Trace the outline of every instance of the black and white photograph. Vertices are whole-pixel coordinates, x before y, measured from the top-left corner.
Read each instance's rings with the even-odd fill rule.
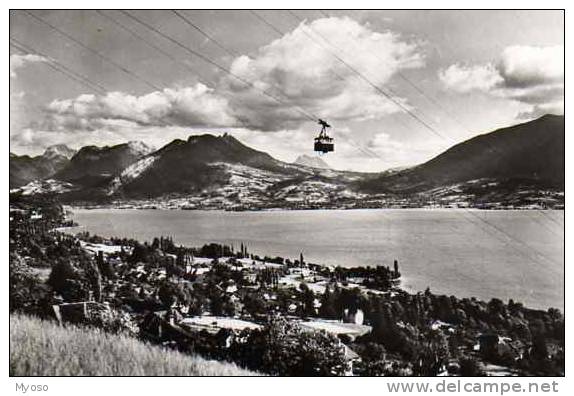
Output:
[[[565,9],[285,9],[10,9],[9,14],[9,233],[9,360],[9,377],[228,377],[232,376],[327,377],[545,377],[519,392],[557,391],[551,377],[565,377],[565,22]],[[16,380],[18,395],[27,389]]]

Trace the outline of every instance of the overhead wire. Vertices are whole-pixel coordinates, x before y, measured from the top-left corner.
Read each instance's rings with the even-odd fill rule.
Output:
[[[351,65],[335,53],[331,53],[364,81],[370,85],[378,92],[401,108],[416,120],[420,122],[429,131],[443,139],[448,139],[442,135],[431,126],[425,122],[407,108],[403,106],[400,102],[394,100],[390,95],[373,83],[365,76],[357,70]],[[509,238],[531,250],[536,254],[550,261],[554,261],[547,256],[520,240],[504,231],[497,226],[475,214],[471,211],[465,209],[467,212],[480,221],[488,225],[497,231],[505,235]],[[305,21],[296,14],[290,10],[285,10],[301,23]],[[323,39],[323,41],[335,48],[323,35],[311,29],[315,34]]]
[[[338,134],[338,137],[349,143],[350,145],[354,147],[363,154],[369,157],[375,158],[382,159],[377,153],[367,147],[362,146],[360,143],[356,142],[352,139],[347,137],[342,134]],[[276,27],[263,16],[254,10],[250,10],[251,14],[253,15],[260,21],[276,33],[281,37],[286,34]],[[345,78],[333,70],[331,68],[329,71],[340,80],[345,80]],[[315,42],[311,40],[314,44],[322,48],[320,44]]]
[[[440,109],[449,117],[460,126],[466,129],[470,129],[462,123],[458,118],[453,115],[443,106],[435,99],[426,93],[413,82],[402,73],[398,69],[397,74],[420,94],[433,104]],[[491,142],[485,141],[489,152],[494,153],[502,154],[498,148],[493,146]],[[369,54],[377,59],[382,62],[384,62],[376,53],[370,52]],[[317,10],[323,17],[330,18],[327,14],[321,10]],[[387,89],[391,89],[387,87]],[[297,17],[296,15],[293,16]]]
[[[220,42],[215,39],[195,25],[192,21],[188,20],[185,16],[173,9],[172,11],[191,26],[198,31],[207,39],[214,42],[218,47],[230,55],[235,56],[235,52]],[[289,105],[299,109],[303,112],[309,114],[314,120],[318,120],[319,116],[310,112],[308,112],[297,104],[293,103],[291,99],[287,93],[282,89],[275,84],[273,84],[273,88],[274,88],[288,101],[287,105]],[[281,104],[285,105],[285,102],[281,103]]]
[[[397,70],[397,75],[410,86],[429,102],[439,109],[459,126],[464,128],[469,130],[469,128],[436,99],[432,96],[428,94],[421,88],[405,75],[401,70]],[[379,61],[384,62],[384,60],[374,52],[370,52],[370,55],[376,57]],[[317,10],[322,16],[326,18],[330,18],[331,17],[322,10]]]
[[[62,30],[38,16],[27,10],[22,10],[25,14],[47,26],[52,30],[67,38],[69,40],[73,42],[77,45],[90,52],[112,65],[116,68],[127,74],[149,87],[155,90],[162,90],[158,86],[150,82],[146,79],[138,74],[130,70],[109,57],[94,49],[85,44],[68,33]]]
[[[223,45],[216,39],[212,35],[208,34],[205,30],[200,28],[197,24],[192,21],[191,18],[176,10],[171,11],[182,20],[189,26],[196,30],[221,49],[228,54],[233,57],[238,56],[237,52],[228,48]]]
[[[397,70],[397,75],[410,86],[414,89],[422,96],[439,109],[449,118],[459,126],[465,129],[470,129],[455,116],[447,109],[443,106],[435,99],[431,96],[426,93],[423,89],[419,87],[399,70]],[[369,56],[370,55],[374,57],[381,62],[386,63],[383,59],[374,52],[369,52]],[[488,141],[487,144],[489,152],[497,151]],[[325,12],[321,10],[316,10],[324,17],[329,18],[329,16]],[[397,96],[390,87],[386,87],[389,91]],[[344,51],[339,48],[342,53]]]
[[[263,94],[273,99],[279,103],[284,105],[284,102],[263,90],[259,89],[251,82],[236,75],[226,68],[204,55],[194,50],[165,34],[159,30],[127,12],[122,10],[123,13],[170,41],[185,49],[192,54],[224,71],[245,84],[251,86]],[[97,55],[126,73],[131,75],[155,89],[159,90],[159,88],[138,75],[125,68],[106,56],[82,43],[67,33],[59,29],[28,11],[24,11],[29,15],[43,23],[83,48]],[[85,77],[72,71],[59,63],[60,67],[55,66],[51,66],[63,74],[93,89],[101,90],[105,87],[98,87],[99,84],[91,82]],[[467,210],[466,211],[485,224],[503,234],[508,238],[521,245],[534,251],[534,253],[551,261],[547,256],[530,247],[529,245],[505,232],[505,231]],[[392,98],[374,84],[367,78],[363,76],[362,79],[367,82],[380,93],[394,102]],[[318,118],[302,109],[295,109],[306,116],[309,119],[315,120]],[[12,46],[21,51],[26,51],[25,46],[19,44],[14,38]],[[337,55],[333,54],[357,74],[361,77],[361,73],[356,70]],[[407,113],[416,119],[418,118],[406,109]],[[301,20],[296,14],[292,13],[296,19]],[[426,127],[432,132],[432,127]]]
[[[67,67],[57,60],[14,38],[10,36],[11,43],[9,44],[24,54],[37,54],[46,58],[49,61],[45,64],[52,69],[64,75],[87,88],[95,91],[101,94],[106,94],[109,90],[105,87],[98,83],[93,81],[85,76]]]
[[[154,49],[169,59],[190,71],[196,74],[198,74],[197,70],[186,63],[181,61],[174,56],[173,55],[136,32],[135,30],[128,27],[117,19],[112,17],[100,10],[95,10],[98,14],[102,16],[134,37],[143,42],[149,47]],[[205,85],[209,85],[202,81],[198,77],[198,81]]]
[[[371,80],[349,63],[343,59],[333,51],[329,50],[330,53],[356,75],[383,96],[389,100],[423,126],[434,134],[446,140],[446,138],[425,121],[423,120],[399,101],[397,100],[391,95],[374,83]],[[310,28],[308,28],[330,46],[336,49],[324,36]],[[290,10],[285,10],[291,15],[300,22],[304,22],[305,20]],[[309,35],[314,40],[316,40],[313,35]],[[303,30],[307,28],[302,25]]]
[[[350,70],[361,80],[368,83],[377,92],[400,108],[425,126],[432,131],[438,136],[446,140],[446,138],[433,128],[413,113],[411,112],[403,105],[382,89],[370,81],[367,77],[362,74],[355,68],[331,50],[319,42],[316,38],[306,31],[304,26],[301,26],[303,34],[326,50],[337,60]],[[367,148],[362,149],[370,156],[374,158],[378,158],[384,160],[379,154],[374,151]],[[299,22],[303,22],[303,19],[291,11],[287,10],[288,13]],[[408,128],[401,119],[397,121],[406,128]],[[329,44],[328,40],[323,37],[321,38]],[[347,138],[348,142],[351,138]]]
[[[285,33],[280,30],[274,26],[274,25],[269,22],[255,10],[249,10],[251,14],[255,16],[260,21],[264,24],[271,29],[281,37],[284,36]]]
[[[219,63],[184,44],[163,32],[152,25],[124,10],[121,10],[122,13],[159,35],[183,49],[190,54],[201,59],[205,62],[210,64],[218,69],[231,76],[235,79],[250,87],[271,99],[280,104],[285,105],[285,102],[261,88],[257,86],[252,82],[234,73],[228,68],[219,64]],[[309,120],[315,121],[318,118],[303,109],[300,106],[292,109],[298,112]]]

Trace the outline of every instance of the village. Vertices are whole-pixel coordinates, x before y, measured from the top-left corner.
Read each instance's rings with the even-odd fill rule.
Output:
[[[95,259],[99,268],[108,268],[101,273],[114,272],[114,276],[105,277],[98,292],[90,291],[84,302],[58,304],[58,319],[80,322],[90,315],[89,308],[101,305],[107,307],[120,305],[123,310],[137,314],[147,313],[140,325],[146,336],[166,345],[183,342],[198,335],[210,335],[228,349],[235,337],[245,330],[260,330],[268,314],[281,316],[308,331],[323,331],[341,339],[352,341],[371,332],[371,326],[364,324],[364,313],[360,308],[342,308],[341,319],[328,319],[319,315],[326,310],[324,295],[342,289],[356,293],[371,293],[391,296],[398,291],[391,285],[397,285],[400,275],[396,261],[392,270],[385,266],[367,279],[359,270],[356,274],[331,267],[325,267],[305,262],[303,254],[296,260],[265,257],[249,254],[246,246],[242,245],[238,253],[233,247],[213,244],[204,246],[196,257],[193,249],[175,248],[171,238],[156,238],[151,245],[132,247],[133,242],[106,240],[83,233],[75,242]],[[352,374],[353,363],[361,358],[341,341],[348,367],[347,374]],[[364,284],[381,282],[376,276],[382,277],[385,291],[367,288]],[[226,332],[226,338],[221,341],[221,331]],[[207,285],[212,290],[200,290]],[[196,297],[204,293],[206,298]],[[364,271],[367,276],[371,269]]]
[[[21,279],[23,268],[34,280],[31,296],[11,299],[11,309],[16,308],[56,320],[99,327],[107,331],[126,333],[155,344],[220,360],[228,360],[266,374],[285,375],[512,375],[564,372],[564,316],[557,310],[540,311],[529,309],[511,300],[506,304],[496,299],[486,302],[473,299],[436,295],[429,290],[412,295],[400,288],[401,271],[398,260],[394,259],[386,265],[353,268],[331,267],[307,262],[301,252],[296,259],[260,256],[249,251],[249,247],[212,244],[196,247],[177,246],[171,237],[160,236],[146,243],[124,238],[104,238],[86,233],[71,235],[62,227],[72,225],[54,204],[23,201],[10,207],[11,279]],[[254,350],[274,357],[266,361],[253,358]],[[25,292],[13,284],[16,294]]]

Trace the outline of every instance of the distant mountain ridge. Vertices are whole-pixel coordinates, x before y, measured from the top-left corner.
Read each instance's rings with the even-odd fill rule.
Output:
[[[393,192],[416,192],[450,184],[485,178],[501,180],[522,180],[564,189],[565,130],[564,116],[546,115],[538,119],[480,135],[458,144],[425,163],[390,175],[382,175],[361,181],[358,186],[361,191],[370,193]]]
[[[67,165],[55,174],[53,176],[54,179],[76,184],[86,187],[100,187],[111,180],[115,175],[153,150],[142,142],[129,142],[113,146],[98,147],[96,146],[86,146],[82,148],[72,157]]]
[[[137,171],[137,177],[124,177],[125,181],[120,180],[122,186],[116,187],[116,191],[121,192],[123,196],[153,196],[172,193],[189,193],[224,184],[228,181],[229,175],[221,168],[220,163],[234,164],[246,166],[264,171],[286,174],[296,173],[296,168],[290,167],[266,153],[249,148],[230,135],[216,136],[206,134],[190,136],[186,141],[177,139],[141,160],[141,165]],[[129,173],[123,176],[130,176]]]
[[[331,167],[321,158],[317,156],[312,156],[305,154],[298,156],[297,159],[292,163],[299,165],[308,166],[313,168],[324,169],[331,169]]]
[[[176,207],[260,208],[271,207],[378,207],[382,206],[417,207],[424,205],[481,205],[486,208],[501,202],[510,207],[545,201],[545,205],[563,202],[564,176],[564,116],[548,116],[475,137],[453,147],[421,165],[371,174],[323,169],[324,161],[318,158],[303,155],[293,164],[280,161],[263,152],[248,147],[230,135],[191,135],[187,140],[177,139],[155,151],[139,141],[104,147],[88,146],[81,149],[69,160],[61,155],[54,156],[66,160],[57,169],[28,175],[28,179],[35,175],[47,183],[32,183],[23,190],[28,193],[56,192],[65,202],[117,202],[152,200],[159,203],[174,200]],[[13,179],[13,163],[31,161],[11,154],[11,187]],[[65,153],[64,148],[53,148],[50,153]]]
[[[52,176],[57,172],[65,167],[68,163],[70,158],[77,152],[65,145],[54,145],[48,147],[42,155],[33,157],[26,155],[20,156],[10,152],[10,158],[9,185],[11,189],[25,185],[35,180],[40,180],[48,178]]]
[[[63,144],[58,144],[56,145],[52,145],[47,148],[44,153],[43,156],[47,158],[52,158],[60,156],[65,158],[70,159],[75,155],[77,151]]]

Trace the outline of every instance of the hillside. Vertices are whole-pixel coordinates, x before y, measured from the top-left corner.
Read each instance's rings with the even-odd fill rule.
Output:
[[[130,197],[140,197],[157,196],[170,193],[192,193],[208,188],[218,187],[227,183],[231,175],[222,168],[221,164],[241,165],[261,171],[286,175],[297,173],[297,169],[274,159],[268,154],[249,148],[230,135],[217,136],[207,135],[190,136],[187,141],[175,140],[142,160],[131,168],[127,169],[114,181],[111,192]]]
[[[67,166],[51,178],[32,182],[19,190],[24,194],[58,193],[62,202],[105,205],[114,202],[124,203],[133,200],[139,201],[138,206],[163,206],[194,208],[232,208],[241,209],[286,206],[295,207],[303,204],[322,205],[329,204],[341,198],[350,199],[356,196],[347,188],[351,181],[356,181],[362,174],[351,172],[342,172],[286,163],[275,159],[268,154],[248,147],[230,135],[217,136],[205,134],[191,136],[186,140],[176,139],[158,150],[150,153],[146,150],[133,150],[134,143],[102,148],[93,146],[84,147],[75,155]]]
[[[497,130],[493,132],[481,135],[456,145],[429,161],[416,167],[390,175],[382,175],[362,181],[357,184],[360,190],[370,193],[393,192],[418,192],[438,187],[479,179],[493,179],[498,181],[523,183],[544,188],[548,187],[564,189],[564,162],[565,152],[564,137],[565,129],[563,116],[547,115],[536,120]]]
[[[55,174],[54,179],[68,182],[85,187],[97,187],[110,181],[113,176],[151,151],[149,147],[140,142],[130,142],[113,146],[98,147],[94,146],[87,146],[80,149],[71,159],[65,168]]]
[[[238,210],[272,208],[329,208],[459,206],[510,208],[525,207],[562,208],[564,199],[564,117],[548,115],[538,119],[478,136],[456,145],[424,164],[407,168],[398,168],[371,174],[322,169],[326,164],[318,157],[302,156],[293,164],[276,160],[267,153],[250,148],[228,134],[217,136],[208,134],[191,136],[186,140],[177,139],[154,152],[142,143],[132,142],[110,147],[85,146],[58,172],[40,182],[32,182],[20,189],[25,194],[58,193],[62,202],[86,205],[121,205],[127,207],[153,207],[199,209],[229,209]]]
[[[19,315],[10,315],[10,362],[9,375],[14,376],[235,376],[258,375],[252,372],[241,369],[234,364],[211,361],[150,345],[128,337],[112,335],[96,330],[89,330],[70,326],[62,327],[53,323],[30,317]]]
[[[69,159],[75,154],[75,151],[64,145],[55,145],[47,148],[43,154],[39,156],[31,157],[27,155],[19,156],[10,152],[10,158],[9,165],[10,169],[9,176],[10,182],[9,184],[11,189],[25,185],[31,181],[44,179],[50,177],[65,167],[69,163]]]

